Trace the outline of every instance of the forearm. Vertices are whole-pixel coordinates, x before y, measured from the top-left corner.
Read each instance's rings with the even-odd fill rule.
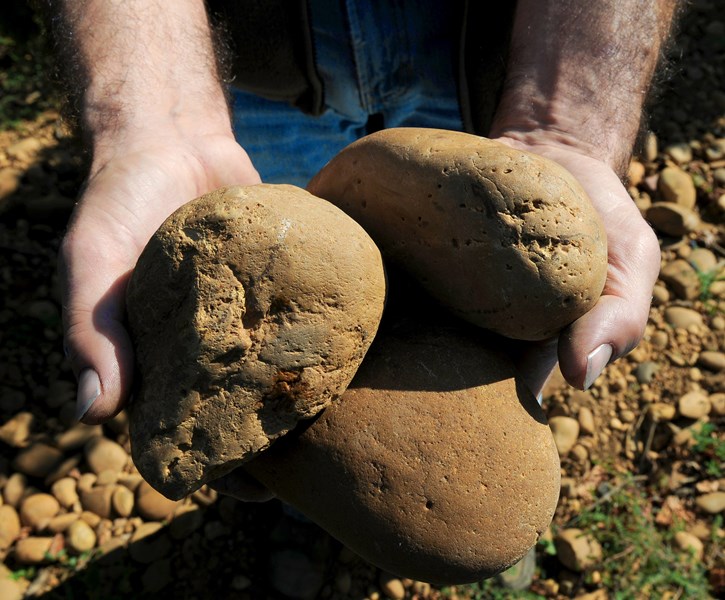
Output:
[[[539,143],[543,140],[572,146],[590,156],[604,161],[621,175],[624,171],[639,128],[643,106],[664,44],[669,34],[678,0],[654,0],[647,2],[632,0],[518,0],[505,88],[491,133],[492,137],[504,134],[528,143]]]
[[[52,13],[57,43],[62,50],[67,73],[75,90],[80,124],[95,157],[112,154],[113,148],[138,138],[156,136],[163,131],[169,134],[193,135],[216,134],[231,130],[225,95],[220,81],[210,28],[203,0],[175,0],[172,6],[159,0],[58,0],[46,2]]]

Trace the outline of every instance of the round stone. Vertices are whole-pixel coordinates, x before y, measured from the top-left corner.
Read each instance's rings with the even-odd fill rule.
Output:
[[[718,514],[725,510],[725,491],[717,491],[701,495],[695,499],[696,505],[705,512],[711,514]]]
[[[85,452],[86,460],[90,469],[96,474],[98,474],[105,470],[122,471],[128,462],[128,455],[122,446],[113,441],[103,437],[97,437],[90,440],[85,447]]]
[[[144,481],[138,487],[136,493],[136,505],[138,513],[145,519],[153,521],[161,521],[170,517],[181,502],[170,500],[161,494]]]
[[[8,578],[0,579],[0,597],[4,600],[22,600],[24,597],[24,591],[18,582]]]
[[[10,547],[19,535],[21,526],[19,517],[14,507],[7,505],[2,505],[0,508],[0,551],[3,551]]]
[[[50,474],[53,470],[63,459],[63,453],[58,449],[47,444],[38,442],[32,445],[18,454],[13,462],[13,467],[18,471],[32,477],[40,478],[44,478]]]
[[[80,497],[81,503],[84,509],[93,513],[99,517],[107,519],[111,517],[112,513],[112,498],[114,486],[97,486],[84,490],[80,490]]]
[[[666,202],[670,202],[689,209],[693,209],[696,201],[696,189],[692,177],[686,172],[681,169],[674,167],[667,167],[660,172],[659,176],[657,189],[662,199]]]
[[[393,600],[402,600],[405,598],[406,592],[404,585],[400,579],[388,573],[382,572],[379,578],[379,585],[382,592],[389,598]]]
[[[15,559],[22,564],[38,564],[44,562],[47,558],[53,542],[53,537],[29,537],[17,541],[15,545]]]
[[[82,520],[77,520],[69,526],[66,532],[66,543],[71,549],[77,553],[81,553],[86,552],[95,547],[97,539],[94,530],[86,523]]]
[[[704,351],[699,354],[697,364],[700,366],[709,370],[719,372],[725,370],[725,353],[717,351]]]
[[[692,210],[680,205],[666,202],[656,202],[649,207],[646,211],[646,218],[655,229],[665,234],[677,237],[682,236],[696,229],[700,222],[698,215]]]
[[[79,497],[77,491],[77,483],[75,479],[70,477],[64,477],[52,484],[51,491],[62,507],[68,509],[72,507],[75,503],[79,501]]]
[[[680,397],[678,404],[678,410],[681,416],[692,419],[699,419],[709,414],[711,406],[707,395],[700,391],[692,391]]]
[[[587,407],[580,407],[578,415],[578,420],[581,432],[586,435],[593,435],[595,432],[595,423],[594,416],[591,410]]]
[[[592,537],[581,530],[576,528],[562,530],[554,539],[558,560],[567,568],[575,572],[581,572],[594,565],[602,559],[602,550],[600,544]]]
[[[579,424],[576,419],[566,416],[556,416],[549,419],[549,424],[559,455],[564,456],[572,449],[578,438],[579,434]]]
[[[3,489],[3,498],[5,503],[12,506],[17,507],[25,492],[27,484],[27,478],[21,473],[12,473],[8,479]]]
[[[58,514],[60,507],[58,500],[50,494],[40,493],[26,497],[20,505],[20,517],[23,524],[31,527],[36,531],[40,531],[45,527],[52,517]]]
[[[686,329],[693,325],[702,326],[704,322],[701,314],[695,310],[684,307],[676,306],[671,306],[664,310],[665,321],[673,327],[676,328]]]
[[[134,493],[126,487],[122,485],[117,485],[113,491],[112,500],[112,504],[115,511],[120,517],[129,517],[133,511],[135,502],[134,497]]]

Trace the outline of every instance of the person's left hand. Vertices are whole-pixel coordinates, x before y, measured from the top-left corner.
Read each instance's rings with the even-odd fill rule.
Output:
[[[587,389],[599,375],[605,366],[633,349],[641,340],[648,317],[653,287],[658,275],[660,266],[660,254],[658,241],[652,229],[645,221],[616,174],[606,163],[586,155],[574,147],[550,142],[529,144],[507,137],[494,138],[510,146],[546,157],[564,166],[581,184],[601,218],[607,235],[608,251],[608,275],[602,295],[594,308],[559,333],[558,339],[523,345],[517,361],[520,373],[535,395],[540,392],[558,357],[562,373],[570,384],[580,389]]]

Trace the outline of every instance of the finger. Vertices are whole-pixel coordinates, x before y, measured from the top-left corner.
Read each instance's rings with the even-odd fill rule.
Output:
[[[557,337],[546,340],[534,342],[516,342],[510,353],[516,367],[518,377],[523,381],[534,396],[541,402],[540,396],[545,384],[557,363]]]
[[[112,417],[122,409],[131,390],[134,360],[131,342],[123,323],[125,310],[124,297],[126,285],[130,271],[126,265],[108,257],[110,244],[98,237],[80,236],[69,234],[64,241],[60,255],[61,278],[64,282],[64,309],[65,347],[78,382],[76,405],[76,418],[88,424],[100,423]]]
[[[639,343],[648,319],[652,290],[659,271],[659,248],[654,232],[637,216],[638,221],[621,224],[621,230],[617,236],[610,235],[610,245],[617,245],[610,249],[610,259],[608,277],[603,294],[593,309],[565,329],[560,335],[558,351],[562,373],[569,383],[581,389],[588,389],[607,364],[628,353]]]

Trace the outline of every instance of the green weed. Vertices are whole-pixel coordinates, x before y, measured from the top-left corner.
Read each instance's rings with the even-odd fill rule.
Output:
[[[662,530],[655,525],[649,499],[632,475],[628,474],[615,484],[605,499],[581,510],[583,511],[569,523],[587,531],[597,539],[602,546],[604,558],[597,568],[601,575],[603,585],[615,600],[624,600],[648,597],[661,597],[666,594],[673,594],[677,597],[705,598],[709,596],[707,580],[704,567],[673,544],[674,528]]]
[[[724,468],[725,460],[725,440],[721,439],[716,436],[716,426],[711,423],[704,423],[700,428],[693,428],[693,436],[695,443],[691,449],[694,453],[703,455],[704,461],[704,470],[708,477],[721,478],[725,472]]]

